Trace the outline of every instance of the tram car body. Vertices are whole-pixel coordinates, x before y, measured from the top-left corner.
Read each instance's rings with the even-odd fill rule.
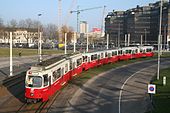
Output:
[[[28,103],[32,102],[35,103],[38,101],[47,101],[49,98],[51,96],[57,91],[61,89],[68,81],[72,79],[72,77],[79,75],[83,70],[87,70],[91,68],[99,66],[110,63],[114,63],[120,60],[127,60],[135,58],[146,57],[151,57],[154,55],[152,51],[153,51],[153,47],[151,46],[146,46],[142,47],[123,47],[125,48],[107,50],[84,53],[75,54],[63,55],[50,59],[39,64],[35,66],[33,66],[27,71],[25,81],[25,98],[27,102]]]

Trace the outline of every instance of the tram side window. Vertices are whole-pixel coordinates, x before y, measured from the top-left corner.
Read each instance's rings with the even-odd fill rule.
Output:
[[[61,76],[62,75],[63,77],[64,73],[64,68],[62,68]]]
[[[132,50],[129,50],[129,54],[133,53],[132,52]]]
[[[102,59],[104,55],[102,54],[104,53],[101,53],[101,57]]]
[[[71,65],[73,65],[71,61],[70,63],[70,70],[74,69],[73,68],[73,66]]]
[[[65,73],[69,72],[68,71],[68,64],[65,64]]]
[[[129,50],[126,50],[126,54],[130,53],[129,52]]]
[[[88,62],[90,62],[90,57],[88,57]]]
[[[143,51],[144,50],[140,49],[140,52],[143,53]]]
[[[81,57],[80,59],[77,59],[77,66],[81,65],[82,61]]]
[[[94,60],[98,59],[97,58],[97,54],[94,55]]]
[[[112,56],[116,55],[115,54],[114,50],[113,52],[112,50]]]
[[[119,50],[118,53],[120,55],[122,55],[122,50]]]
[[[87,62],[87,56],[83,56],[83,62]]]
[[[43,75],[44,81],[44,87],[48,85],[48,74],[44,74],[46,75]]]
[[[112,56],[113,56],[117,55],[117,51],[112,51]]]
[[[135,53],[138,53],[138,49],[137,50],[136,48]]]
[[[100,54],[98,54],[98,59],[100,59]]]
[[[105,53],[105,57],[109,56],[108,55],[106,51]]]
[[[115,55],[119,54],[117,53],[119,52],[115,51]]]
[[[54,71],[53,74],[53,82],[58,79],[61,75],[61,68],[60,68],[58,69],[56,70],[58,71]]]
[[[122,52],[123,55],[127,53],[126,52],[124,49]]]
[[[145,51],[150,52],[153,50],[149,48]]]
[[[111,57],[111,53],[108,53],[108,57]]]
[[[74,61],[73,63],[73,69],[77,68],[76,67],[76,65]]]
[[[135,54],[135,52],[136,51],[132,50],[132,54]]]
[[[91,59],[93,62],[93,55],[91,55]]]

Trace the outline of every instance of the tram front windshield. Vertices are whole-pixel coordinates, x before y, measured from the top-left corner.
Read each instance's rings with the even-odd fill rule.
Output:
[[[38,76],[28,76],[26,83],[27,86],[30,87],[41,87],[42,85],[42,77]]]

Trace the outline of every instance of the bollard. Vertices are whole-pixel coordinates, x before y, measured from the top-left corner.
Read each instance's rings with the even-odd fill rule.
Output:
[[[166,76],[164,76],[163,79],[163,86],[167,85],[166,84]]]

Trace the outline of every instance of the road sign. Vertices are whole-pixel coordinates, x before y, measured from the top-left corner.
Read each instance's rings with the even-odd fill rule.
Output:
[[[148,93],[153,94],[157,93],[156,92],[156,85],[152,84],[149,84],[148,87]]]

